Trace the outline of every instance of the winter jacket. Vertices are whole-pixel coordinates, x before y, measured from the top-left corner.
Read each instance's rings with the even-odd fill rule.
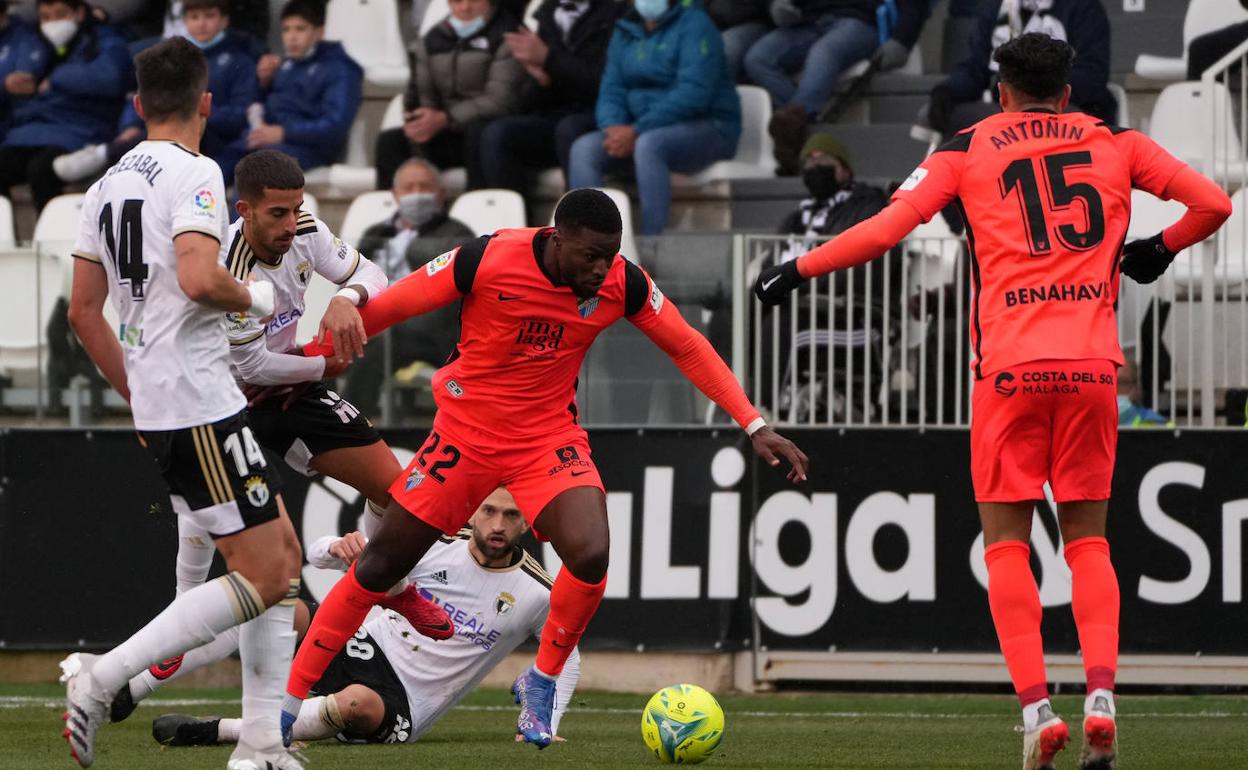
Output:
[[[605,66],[606,53],[615,23],[624,7],[614,0],[592,0],[588,10],[573,24],[566,42],[554,18],[560,0],[545,0],[534,15],[538,25],[537,35],[550,49],[543,69],[551,79],[551,86],[543,88],[530,78],[527,79],[528,92],[526,102],[534,112],[592,112],[596,103],[599,85]]]
[[[1110,57],[1110,29],[1106,11],[1099,0],[1052,0],[1052,7],[1043,14],[1047,17],[1039,30],[1065,39],[1077,52],[1070,76],[1071,102],[1088,114],[1112,122],[1116,116],[1116,101],[1107,89]],[[1002,6],[995,3],[987,3],[981,6],[976,25],[969,38],[966,54],[951,71],[944,84],[953,103],[976,101],[995,83],[995,71],[990,69],[992,49],[1003,40],[993,40]]]
[[[50,51],[33,25],[10,15],[6,26],[0,33],[0,140],[2,140],[11,120],[14,109],[28,101],[32,97],[12,95],[3,87],[4,78],[15,72],[29,72],[38,84],[47,69]]]
[[[781,234],[805,235],[812,233],[823,236],[836,235],[873,216],[888,205],[888,196],[882,189],[860,182],[853,182],[848,189],[829,200],[804,199],[797,209],[786,217],[779,230]]]
[[[527,76],[504,42],[504,33],[515,30],[519,24],[511,14],[501,11],[495,13],[478,33],[466,39],[460,39],[447,20],[441,21],[416,44],[415,70],[405,95],[405,108],[411,110],[421,106],[448,112],[452,131],[471,123],[513,113],[521,106],[520,94]]]
[[[321,164],[328,164],[338,160],[362,99],[362,69],[345,51],[340,43],[321,41],[309,59],[299,60],[285,59],[279,67],[264,103],[266,122],[284,127],[286,143],[311,148],[320,156]]]
[[[109,27],[94,22],[89,14],[62,56],[55,53],[44,39],[39,41],[47,49],[49,66],[46,80],[50,82],[50,90],[35,95],[14,109],[12,125],[4,139],[4,146],[32,147],[55,146],[74,151],[88,144],[106,142],[112,138],[133,74],[132,65],[125,40]]]
[[[224,146],[239,138],[247,127],[246,111],[250,104],[260,101],[259,87],[256,75],[256,58],[252,53],[254,44],[251,37],[228,30],[226,37],[203,52],[207,60],[209,71],[209,90],[212,94],[212,106],[202,144],[204,148]],[[143,128],[143,122],[135,110],[132,103],[128,103],[121,119],[119,131],[131,127]]]
[[[770,24],[767,0],[708,0],[705,4],[705,10],[719,29],[724,30],[749,22],[760,21]]]
[[[741,111],[735,85],[728,72],[721,35],[709,17],[695,0],[681,0],[662,14],[654,31],[647,31],[636,11],[631,11],[618,22],[607,53],[607,66],[600,88],[596,117],[600,128],[632,124],[638,133],[686,121],[709,119],[728,140],[735,143],[741,132]]]

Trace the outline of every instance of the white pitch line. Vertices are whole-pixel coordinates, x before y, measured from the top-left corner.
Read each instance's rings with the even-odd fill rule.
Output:
[[[948,720],[1005,719],[1010,715],[996,714],[961,714],[955,713],[835,711],[827,712],[732,710],[727,712],[730,717],[831,719],[883,719]],[[1193,719],[1225,719],[1248,718],[1248,712],[1201,711],[1197,712],[1122,712],[1123,719],[1159,719],[1170,718]],[[201,698],[197,699],[151,699],[141,702],[144,707],[167,707],[239,705],[240,699],[222,699]],[[64,706],[64,700],[51,700],[35,696],[0,696],[0,709],[12,709],[32,707],[59,708]],[[569,711],[579,713],[635,715],[639,709],[572,706]],[[461,705],[456,710],[471,712],[513,712],[515,706]]]

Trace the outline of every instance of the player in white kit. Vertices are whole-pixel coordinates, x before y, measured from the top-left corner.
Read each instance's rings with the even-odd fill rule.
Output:
[[[76,654],[61,663],[67,687],[66,738],[76,761],[85,768],[94,761],[94,741],[115,693],[147,666],[209,641],[228,628],[244,623],[239,641],[245,669],[241,742],[227,763],[231,770],[288,770],[302,767],[282,746],[278,720],[281,696],[296,638],[292,627],[301,558],[299,545],[278,493],[278,475],[265,459],[247,423],[244,398],[231,377],[222,311],[245,312],[262,317],[273,313],[272,283],[241,284],[217,262],[228,224],[221,173],[215,162],[196,151],[211,105],[205,60],[197,48],[181,37],[154,45],[135,59],[139,88],[135,106],[147,122],[148,139],[131,150],[86,193],[78,239],[69,319],[84,346],[109,382],[130,402],[136,428],[170,489],[173,512],[210,535],[226,560],[228,574],[184,591],[160,614],[129,639],[103,656]],[[104,302],[112,300],[121,325],[115,330],[103,316]]]
[[[483,501],[469,524],[457,537],[444,537],[425,554],[410,575],[456,620],[456,633],[450,640],[433,642],[419,638],[408,623],[390,611],[367,620],[314,686],[314,696],[304,701],[293,729],[294,740],[315,740],[339,735],[344,740],[381,743],[415,742],[520,644],[540,634],[549,608],[551,577],[517,543],[528,527],[510,494],[501,487]],[[198,745],[238,740],[239,719],[199,719],[184,715],[165,715],[154,721],[153,736],[168,745]],[[309,561],[318,567],[343,569],[361,552],[366,540],[357,532],[346,536],[322,538],[307,548]],[[553,725],[556,730],[579,679],[579,653],[574,651],[557,682]]]

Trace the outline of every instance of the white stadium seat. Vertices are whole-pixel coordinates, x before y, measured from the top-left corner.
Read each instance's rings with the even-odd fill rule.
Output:
[[[765,90],[756,86],[744,85],[737,88],[742,110],[742,131],[734,159],[714,163],[703,171],[690,175],[674,175],[674,183],[678,185],[700,185],[719,180],[751,178],[769,178],[775,176],[775,161],[773,155],[773,142],[768,131],[772,110],[770,98]]]
[[[1118,107],[1117,111],[1116,124],[1120,127],[1126,128],[1130,126],[1130,121],[1129,98],[1126,90],[1122,85],[1113,82],[1109,82],[1106,87],[1114,97]]]
[[[1237,185],[1248,175],[1234,115],[1239,110],[1234,107],[1229,93],[1223,84],[1213,85],[1217,125],[1213,125],[1203,98],[1203,85],[1198,82],[1182,82],[1166,86],[1158,97],[1150,119],[1149,135],[1172,154],[1203,171],[1204,144],[1209,136],[1215,136],[1218,159],[1214,166],[1214,178],[1219,182]]]
[[[326,39],[341,41],[347,52],[364,70],[366,80],[381,87],[404,87],[409,79],[408,57],[400,35],[398,6],[395,0],[334,0],[326,8]]]
[[[423,38],[440,21],[449,15],[449,4],[448,0],[431,0],[422,19],[419,32],[420,37]]]
[[[15,226],[12,206],[10,200],[4,196],[0,196],[0,248],[10,248],[14,246],[16,242]]]
[[[525,208],[523,198],[517,193],[511,190],[495,189],[484,189],[467,192],[457,198],[449,211],[449,216],[465,224],[478,235],[489,235],[502,228],[520,228],[526,225]]]
[[[639,260],[634,231],[630,199],[624,191],[616,188],[599,188],[615,203],[621,214],[622,226],[622,238],[620,250],[620,254],[635,262]],[[553,225],[553,211],[551,224]]]
[[[403,125],[403,107],[404,99],[403,94],[397,94],[389,102],[383,115],[380,127],[382,131],[394,128],[401,128]]]
[[[319,203],[316,197],[312,194],[305,191],[303,198],[303,205],[301,210],[314,216],[319,218]]]
[[[1239,22],[1248,21],[1248,13],[1237,0],[1191,0],[1186,13],[1183,28],[1183,51],[1180,57],[1167,57],[1140,53],[1135,62],[1135,74],[1145,78],[1160,80],[1182,80],[1186,77],[1188,61],[1188,48],[1192,39]]]
[[[356,245],[368,227],[391,218],[397,210],[397,205],[390,191],[371,191],[356,196],[347,210],[338,233],[339,237],[348,243]]]

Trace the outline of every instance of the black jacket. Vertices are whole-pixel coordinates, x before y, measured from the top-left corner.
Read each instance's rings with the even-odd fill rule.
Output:
[[[794,0],[794,5],[802,11],[804,19],[809,22],[813,21],[823,14],[830,14],[858,18],[873,26],[877,24],[876,11],[881,4],[880,0]],[[897,12],[897,19],[890,36],[909,48],[915,44],[930,13],[930,7],[927,0],[896,0]]]
[[[543,88],[530,78],[526,80],[527,101],[535,112],[594,112],[598,89],[605,67],[606,54],[615,22],[624,8],[623,4],[610,0],[592,0],[589,9],[574,23],[566,43],[554,17],[559,0],[545,0],[535,14],[540,39],[548,46],[549,52],[544,68],[552,81],[549,87]]]
[[[767,0],[707,0],[704,4],[705,10],[719,29],[723,30],[753,21],[761,21],[770,24]]]
[[[813,229],[818,235],[836,235],[881,211],[888,203],[888,196],[883,190],[861,182],[854,182],[849,192],[849,197],[826,212],[826,216]],[[827,203],[809,198],[802,201],[799,208],[786,217],[780,228],[780,234],[806,235],[809,228],[806,222],[808,215],[817,221]]]

